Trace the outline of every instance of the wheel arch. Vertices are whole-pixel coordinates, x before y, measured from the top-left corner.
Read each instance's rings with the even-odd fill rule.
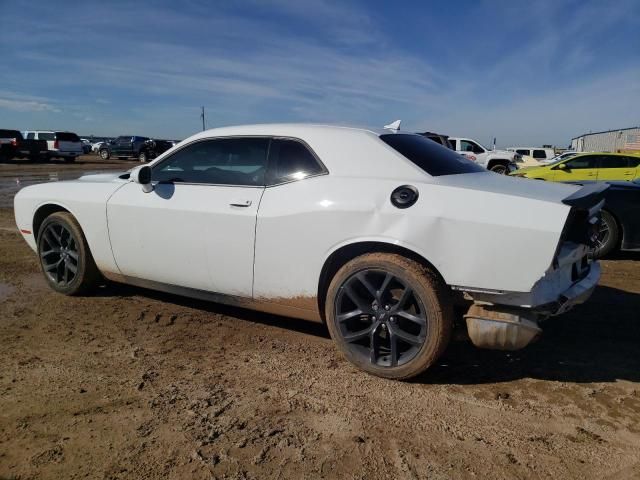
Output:
[[[318,280],[317,299],[319,311],[323,322],[326,321],[324,313],[327,292],[332,279],[341,267],[351,260],[361,255],[368,253],[393,253],[398,254],[415,261],[432,271],[442,283],[446,285],[444,278],[437,268],[429,261],[420,254],[405,246],[381,241],[357,241],[339,247],[328,256],[324,263]]]
[[[487,169],[490,169],[497,164],[508,166],[511,161],[505,158],[498,158],[496,159],[490,159],[487,164]]]
[[[45,219],[50,215],[57,212],[65,212],[69,213],[75,217],[71,211],[67,208],[59,204],[55,203],[48,203],[42,205],[38,207],[34,213],[32,223],[32,231],[34,238],[37,241],[40,228]]]

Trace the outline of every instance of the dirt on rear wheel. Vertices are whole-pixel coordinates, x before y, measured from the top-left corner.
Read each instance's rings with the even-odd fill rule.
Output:
[[[332,280],[328,289],[325,310],[325,316],[330,335],[345,358],[361,369],[381,377],[401,380],[416,376],[428,369],[440,356],[448,345],[453,324],[453,308],[447,288],[435,273],[421,264],[397,254],[385,253],[369,253],[353,259],[340,268]]]

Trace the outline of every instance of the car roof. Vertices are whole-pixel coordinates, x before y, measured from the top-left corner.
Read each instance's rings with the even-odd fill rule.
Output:
[[[323,124],[283,123],[275,123],[271,124],[255,124],[220,127],[206,130],[193,136],[203,138],[217,136],[256,135],[256,136],[263,135],[268,136],[279,135],[297,137],[302,137],[308,134],[321,132],[328,133],[341,133],[345,131],[356,133],[374,135],[378,136],[385,133],[393,133],[392,130],[379,129]],[[400,132],[403,133],[413,133],[411,132]]]

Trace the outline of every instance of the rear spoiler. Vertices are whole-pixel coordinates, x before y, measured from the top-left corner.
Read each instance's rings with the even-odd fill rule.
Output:
[[[603,201],[606,190],[609,188],[609,184],[602,182],[595,182],[583,186],[578,191],[561,201],[565,204],[575,208],[588,210]]]

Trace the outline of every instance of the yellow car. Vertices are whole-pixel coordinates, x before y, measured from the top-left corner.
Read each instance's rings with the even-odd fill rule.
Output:
[[[546,165],[519,169],[510,174],[516,176],[557,182],[590,181],[599,181],[626,180],[630,181],[640,177],[640,155],[636,154],[608,153],[584,153]]]

